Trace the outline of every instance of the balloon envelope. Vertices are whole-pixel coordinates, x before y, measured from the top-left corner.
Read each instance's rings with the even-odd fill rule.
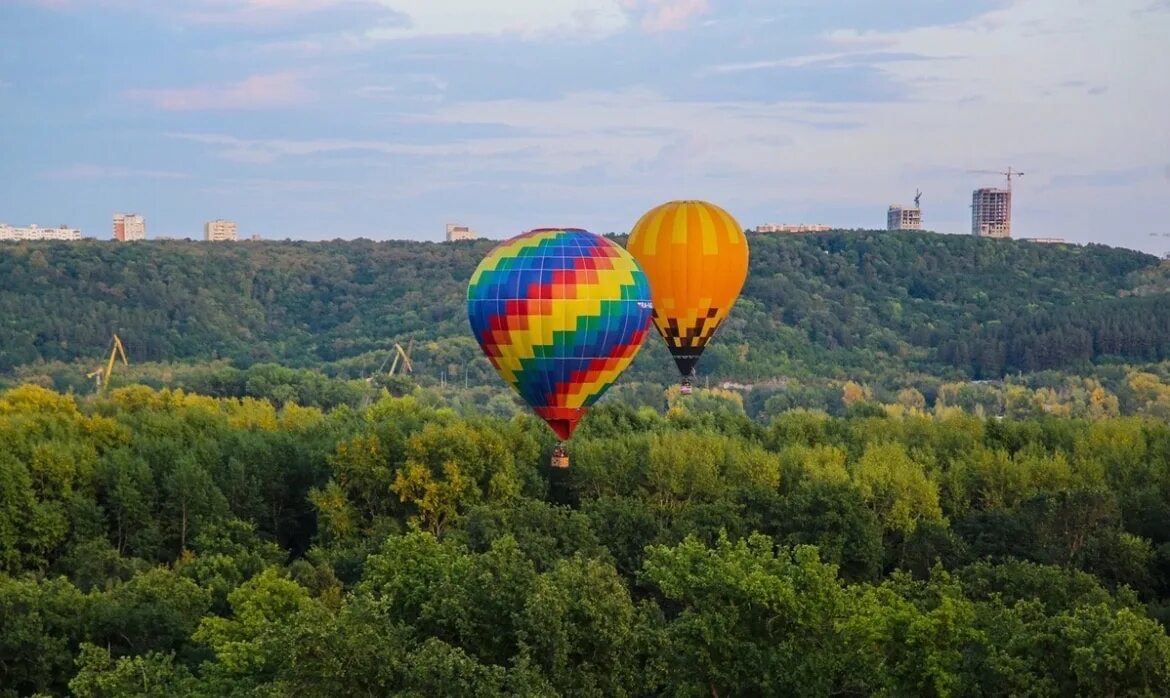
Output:
[[[651,313],[649,281],[632,256],[614,242],[581,229],[537,229],[503,242],[487,255],[474,272],[468,288],[468,316],[475,337],[494,367],[562,440],[568,439],[588,408],[610,387],[638,353],[648,331]]]
[[[727,211],[713,204],[701,201],[672,201],[653,208],[642,216],[631,231],[626,247],[639,263],[649,279],[653,301],[653,322],[666,343],[682,375],[690,376],[705,347],[738,298],[747,276],[749,255],[747,239],[738,223]]]

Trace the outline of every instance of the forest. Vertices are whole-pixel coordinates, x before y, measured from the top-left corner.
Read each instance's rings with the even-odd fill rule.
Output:
[[[929,234],[843,231],[820,235],[752,235],[751,274],[739,304],[704,355],[694,395],[680,396],[673,364],[656,335],[569,440],[570,469],[548,467],[556,437],[500,381],[468,333],[464,302],[467,277],[492,242],[35,243],[0,245],[0,696],[688,696],[1164,696],[1170,676],[1170,271],[1153,256],[1099,246],[1046,245]],[[100,391],[85,375],[108,357],[115,331],[132,358]],[[414,372],[387,375],[393,342],[411,346]]]
[[[316,695],[511,696],[919,695],[950,696],[1164,695],[1170,673],[1170,424],[1149,417],[1000,419],[975,417],[955,408],[934,413],[857,411],[846,418],[793,409],[763,424],[703,389],[663,413],[613,402],[594,409],[570,444],[573,466],[565,472],[546,467],[554,436],[534,416],[494,417],[423,388],[355,410],[344,406],[330,410],[131,386],[84,400],[24,385],[0,396],[0,695],[153,696]]]
[[[912,385],[932,401],[938,381],[995,380],[1052,370],[1082,374],[1096,366],[1158,363],[1170,357],[1170,268],[1151,255],[1098,245],[1057,245],[940,234],[844,231],[813,235],[750,234],[751,262],[745,292],[700,363],[700,379],[757,383],[773,379],[860,381],[893,392]],[[358,240],[325,242],[249,242],[226,244],[165,240],[118,246],[107,242],[0,244],[0,376],[49,377],[50,388],[83,391],[86,373],[108,355],[112,332],[121,335],[133,363],[194,364],[221,361],[239,371],[264,363],[317,371],[332,378],[361,379],[377,372],[395,343],[414,339],[418,370],[435,381],[490,382],[495,375],[468,332],[465,305],[467,282],[477,263],[495,243],[486,240],[451,243]],[[669,384],[674,378],[660,342],[649,342],[628,373],[628,378]]]

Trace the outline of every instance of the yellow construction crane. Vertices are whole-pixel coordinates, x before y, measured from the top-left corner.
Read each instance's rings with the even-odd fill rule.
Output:
[[[124,346],[116,333],[113,336],[113,342],[111,352],[107,363],[104,368],[100,366],[93,371],[87,374],[87,378],[94,378],[98,392],[102,392],[103,386],[108,389],[110,377],[117,358],[120,355],[124,365],[128,365],[128,361]]]
[[[403,349],[400,344],[396,343],[394,345],[396,351],[393,362],[389,371],[389,375],[394,375],[400,359],[402,360],[404,373],[412,373],[413,369],[412,363],[409,355],[413,345],[413,338],[409,341],[407,350]]]
[[[394,357],[387,375],[394,376],[401,360],[404,373],[413,373],[413,364],[410,358],[410,352],[413,347],[413,337],[405,350],[398,342],[393,343],[394,351],[391,356],[387,356],[379,367],[377,373],[380,374],[385,368],[387,363]],[[367,383],[372,383],[374,379],[372,375],[371,377],[366,379]]]

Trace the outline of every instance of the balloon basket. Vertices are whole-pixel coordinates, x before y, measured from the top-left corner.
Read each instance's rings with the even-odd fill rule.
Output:
[[[680,394],[685,395],[690,395],[693,391],[690,379],[683,379],[680,384]]]
[[[555,469],[567,469],[570,464],[569,458],[562,444],[553,449],[553,453],[551,459],[551,467]]]

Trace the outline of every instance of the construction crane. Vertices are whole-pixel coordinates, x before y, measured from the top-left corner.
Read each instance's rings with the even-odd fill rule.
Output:
[[[111,352],[107,363],[105,367],[100,366],[93,371],[87,374],[87,378],[91,378],[95,379],[96,387],[98,392],[103,392],[103,385],[108,389],[110,377],[112,373],[116,360],[120,356],[124,365],[128,365],[128,361],[124,346],[117,334],[113,335]]]
[[[916,188],[916,195],[914,196],[914,200],[915,208],[918,209],[920,208],[920,201],[922,194],[920,190]]]
[[[403,369],[405,373],[412,373],[413,367],[409,354],[413,347],[413,337],[408,343],[408,347],[405,351],[400,344],[396,343],[394,345],[396,351],[393,362],[389,371],[389,375],[393,376],[401,358],[403,365]]]
[[[404,373],[413,373],[413,364],[410,358],[410,352],[413,347],[413,338],[410,339],[406,350],[397,342],[393,343],[394,351],[390,356],[387,356],[379,367],[377,373],[380,374],[385,370],[386,364],[394,358],[387,375],[395,376],[400,360],[402,363]],[[373,376],[366,379],[369,384],[373,382]]]
[[[1013,177],[1023,176],[1026,173],[1019,171],[1015,171],[1009,166],[1006,171],[978,170],[969,170],[970,173],[991,174],[997,174],[1006,177],[1009,191],[1011,190]]]

